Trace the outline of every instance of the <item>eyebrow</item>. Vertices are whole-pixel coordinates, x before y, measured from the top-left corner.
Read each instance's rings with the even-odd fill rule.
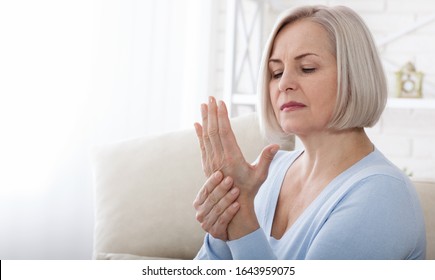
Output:
[[[294,60],[299,60],[307,56],[314,55],[314,56],[318,56],[317,54],[313,53],[304,53],[299,55],[295,57],[294,56]],[[280,63],[283,62],[279,59],[276,59],[272,58],[270,60],[269,58],[269,63]]]

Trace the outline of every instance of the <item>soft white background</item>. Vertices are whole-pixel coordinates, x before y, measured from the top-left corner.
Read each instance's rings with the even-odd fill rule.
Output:
[[[93,147],[131,138],[189,127],[198,119],[199,104],[209,95],[223,96],[224,80],[226,0],[0,0],[0,259],[88,259],[92,258],[93,200],[91,158]],[[376,145],[401,168],[407,168],[414,172],[415,177],[435,179],[435,108],[405,107],[388,107],[381,121],[370,133]],[[373,32],[376,40],[380,40],[412,24],[435,14],[435,0],[320,0],[316,1],[294,0],[277,1],[287,7],[304,4],[348,5],[362,15]],[[381,54],[385,62],[390,87],[394,86],[394,70],[411,59],[426,75],[424,94],[433,100],[435,93],[435,24],[432,23],[381,49]],[[264,30],[265,34],[278,12],[267,9]]]
[[[210,13],[210,1],[190,0],[147,0],[0,0],[0,259],[89,259],[92,255],[93,207],[92,175],[90,161],[93,147],[121,140],[192,126],[198,115],[200,102],[206,101]]]

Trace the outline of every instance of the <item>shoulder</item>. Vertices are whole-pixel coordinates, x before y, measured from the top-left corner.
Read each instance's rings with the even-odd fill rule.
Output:
[[[416,197],[416,193],[413,185],[410,179],[399,169],[385,157],[382,153],[376,150],[374,152],[355,165],[351,173],[350,171],[349,177],[354,176],[356,183],[352,186],[353,191],[362,192],[366,192],[371,194],[378,193],[376,194],[389,193],[389,201],[394,197],[403,197],[413,201]]]
[[[406,180],[380,172],[380,174],[373,174],[355,183],[337,202],[329,214],[318,214],[327,216],[321,230],[317,235],[314,248],[310,256],[314,258],[369,259],[420,259],[425,257],[425,232],[423,215],[418,200],[412,193],[412,186]],[[332,243],[335,250],[322,250],[322,248],[329,248]]]
[[[371,164],[363,167],[359,171],[362,175],[343,195],[333,211],[332,214],[342,218],[350,225],[354,225],[355,231],[360,231],[364,227],[365,236],[369,236],[374,233],[373,237],[383,241],[377,245],[382,246],[389,247],[392,252],[401,248],[401,258],[420,258],[424,255],[425,241],[425,236],[424,219],[418,196],[412,183],[406,175],[380,154],[370,160]]]
[[[415,193],[414,187],[409,179],[398,176],[392,176],[392,174],[387,174],[380,172],[381,173],[369,175],[355,183],[349,191],[347,195],[348,197],[358,201],[362,204],[376,206],[380,204],[386,206],[386,205],[400,207],[410,207],[415,208],[418,203],[419,203]]]
[[[407,176],[383,155],[379,151],[375,150],[372,154],[368,156],[355,165],[353,170],[348,175],[350,181],[353,177],[354,181],[347,192],[347,196],[364,204],[368,204],[372,206],[379,205],[389,205],[401,208],[405,207],[410,208],[414,211],[419,211],[419,201],[418,196],[412,183],[408,176]]]

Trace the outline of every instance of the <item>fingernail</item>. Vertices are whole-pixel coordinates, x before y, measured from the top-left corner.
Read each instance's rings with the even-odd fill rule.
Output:
[[[231,178],[230,177],[226,177],[224,182],[227,184],[230,184],[231,182]]]
[[[234,195],[238,193],[238,189],[237,188],[233,188],[231,191],[231,195],[232,194]]]
[[[239,203],[237,202],[236,202],[232,204],[233,209],[234,208],[238,208],[239,207]]]
[[[211,96],[209,98],[209,103],[213,103],[214,102],[214,98],[215,97]]]
[[[223,111],[226,109],[225,105],[223,101],[219,101],[218,104],[218,110]]]

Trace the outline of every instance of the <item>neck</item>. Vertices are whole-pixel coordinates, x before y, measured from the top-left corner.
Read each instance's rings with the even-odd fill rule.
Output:
[[[336,175],[342,172],[373,151],[373,145],[362,128],[358,128],[339,131],[331,131],[319,133],[315,135],[305,136],[299,136],[305,148],[305,152],[301,156],[301,166],[308,177],[315,176],[321,174],[330,173]]]

